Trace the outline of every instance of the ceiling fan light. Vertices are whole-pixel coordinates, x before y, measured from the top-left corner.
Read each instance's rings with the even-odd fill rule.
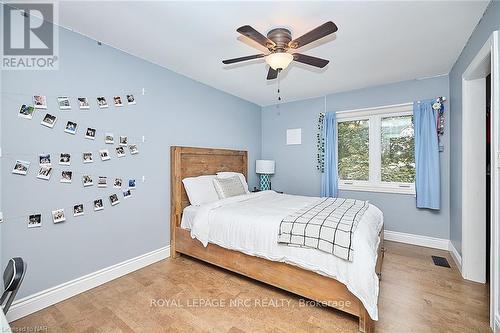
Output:
[[[293,56],[291,54],[287,53],[273,53],[265,57],[265,60],[268,65],[275,70],[282,69],[282,70],[286,68],[291,62],[293,60]]]

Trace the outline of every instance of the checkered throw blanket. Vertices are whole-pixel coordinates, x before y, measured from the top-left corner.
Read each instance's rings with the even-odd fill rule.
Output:
[[[286,217],[281,221],[278,238],[278,242],[286,245],[312,248],[333,254],[345,260],[352,261],[353,249],[352,239],[358,223],[367,209],[369,205],[368,201],[339,198],[322,198],[313,204],[305,207],[293,214]]]

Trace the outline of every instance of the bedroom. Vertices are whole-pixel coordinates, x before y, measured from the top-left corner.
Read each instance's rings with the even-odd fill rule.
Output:
[[[15,331],[238,331],[438,332],[500,332],[498,256],[498,148],[500,3],[496,1],[398,2],[166,2],[47,1],[10,3],[2,6],[1,134],[0,261],[4,274],[3,325]],[[228,64],[221,61],[255,54],[255,59]],[[322,232],[318,225],[341,232]]]

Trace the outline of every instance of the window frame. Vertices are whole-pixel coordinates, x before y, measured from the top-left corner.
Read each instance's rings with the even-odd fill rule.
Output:
[[[381,149],[382,145],[381,128],[381,118],[413,115],[413,107],[412,103],[398,105],[352,110],[336,112],[336,119],[337,126],[341,122],[360,120],[368,120],[369,126],[369,181],[357,180],[343,180],[339,177],[338,181],[340,190],[351,191],[361,191],[415,195],[415,183],[385,182],[381,181]],[[336,148],[338,157],[338,126],[337,129],[337,144]]]

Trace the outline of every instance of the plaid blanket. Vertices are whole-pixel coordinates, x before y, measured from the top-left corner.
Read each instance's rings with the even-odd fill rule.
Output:
[[[278,238],[278,242],[286,245],[312,248],[333,254],[345,260],[352,261],[353,249],[352,239],[358,223],[367,209],[369,205],[368,201],[339,198],[322,198],[313,204],[305,207],[293,214],[286,217],[281,221]]]

